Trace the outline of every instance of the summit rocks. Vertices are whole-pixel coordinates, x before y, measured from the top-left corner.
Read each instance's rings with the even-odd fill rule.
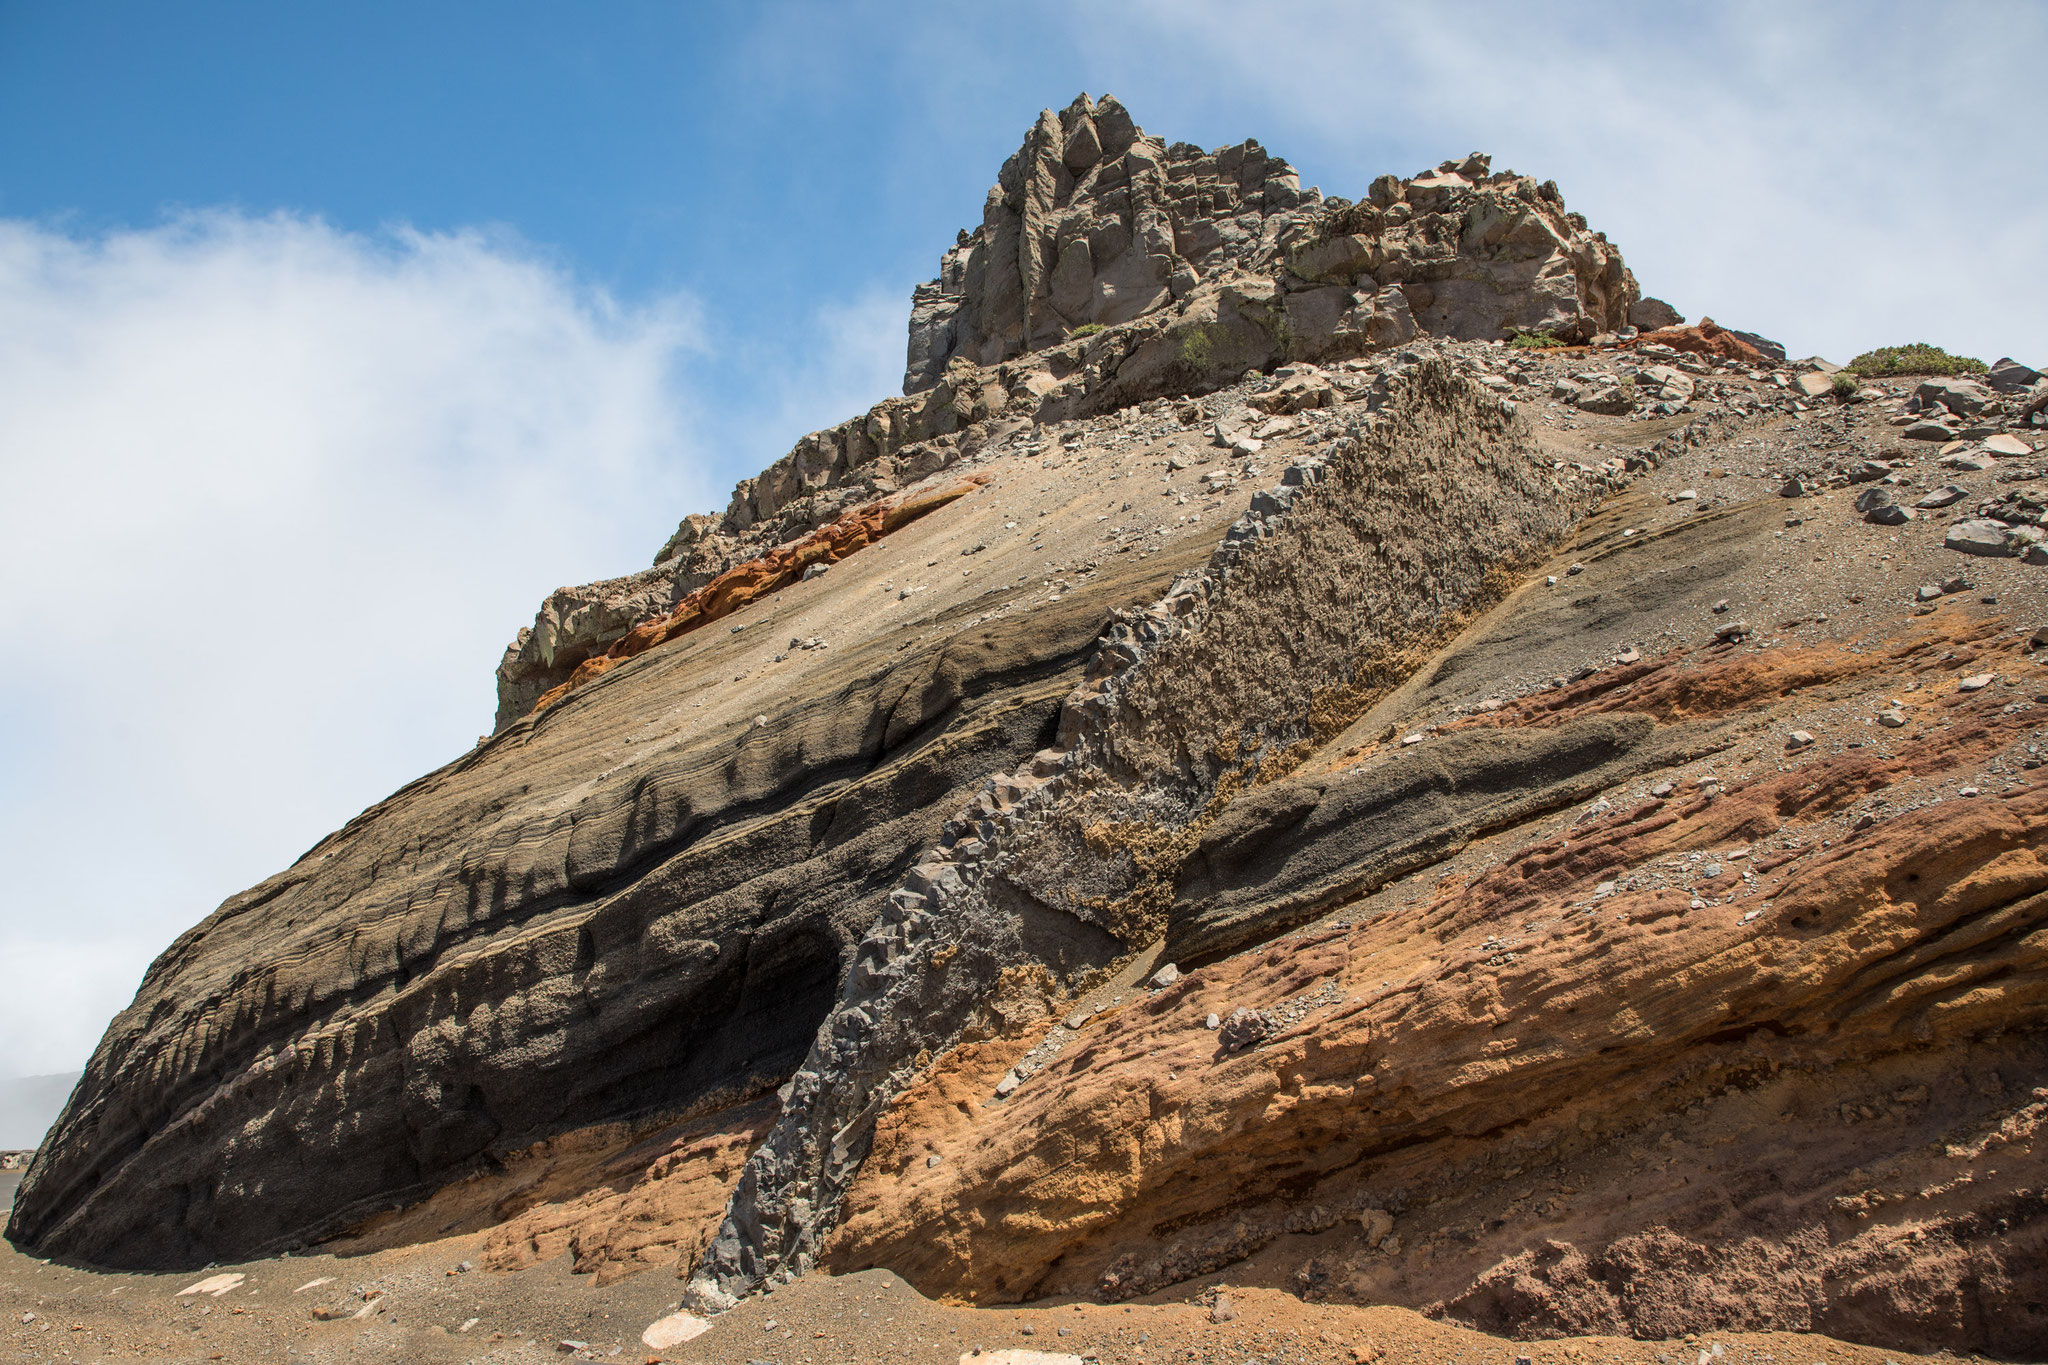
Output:
[[[1264,329],[1268,338],[1233,337],[1230,350],[1307,358],[1355,354],[1423,332],[1462,339],[1499,337],[1509,330],[1540,331],[1579,340],[1626,327],[1641,295],[1615,249],[1564,206],[1555,184],[1493,170],[1478,153],[1407,179],[1383,175],[1358,204],[1303,190],[1293,167],[1252,141],[1210,152],[1148,136],[1112,96],[1093,103],[1085,95],[1056,115],[1046,111],[990,190],[981,223],[943,257],[939,276],[914,294],[905,393],[932,388],[955,356],[985,367],[1058,344],[1082,328],[1110,328],[1151,314],[1176,312],[1211,327]]]

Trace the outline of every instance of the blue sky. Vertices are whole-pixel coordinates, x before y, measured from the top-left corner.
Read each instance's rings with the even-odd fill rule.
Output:
[[[462,750],[489,721],[496,653],[551,587],[640,568],[682,515],[711,507],[796,439],[897,389],[910,287],[929,275],[1040,108],[1113,90],[1150,132],[1213,147],[1254,135],[1332,195],[1474,150],[1546,179],[1622,247],[1646,291],[1834,360],[1901,339],[2048,363],[2041,243],[2048,193],[2023,148],[2047,119],[2048,7],[2032,4],[1228,4],[1202,0],[1035,4],[32,4],[0,0],[0,844],[13,881],[0,910],[0,1076],[77,1066],[154,953],[228,894],[278,869],[362,806]]]

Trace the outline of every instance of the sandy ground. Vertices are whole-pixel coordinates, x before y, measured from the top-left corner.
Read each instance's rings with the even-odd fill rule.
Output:
[[[1312,1304],[1271,1289],[1232,1289],[1227,1276],[1208,1276],[1125,1306],[1047,1302],[1019,1309],[971,1309],[929,1301],[889,1271],[810,1276],[741,1304],[688,1344],[657,1352],[641,1344],[642,1329],[675,1309],[681,1282],[655,1270],[600,1288],[568,1271],[568,1256],[516,1274],[457,1269],[475,1258],[480,1236],[472,1235],[350,1258],[316,1255],[264,1260],[177,1275],[107,1274],[40,1261],[0,1242],[0,1358],[8,1362],[339,1362],[343,1361],[466,1362],[585,1359],[712,1365],[824,1365],[828,1362],[904,1361],[946,1365],[964,1359],[1007,1365],[1003,1351],[1033,1351],[1108,1363],[1386,1362],[1390,1365],[1516,1365],[1789,1365],[1881,1365],[1900,1354],[1798,1333],[1714,1334],[1670,1343],[1600,1337],[1518,1343],[1435,1322],[1406,1309]],[[222,1294],[180,1292],[219,1274],[244,1277]],[[0,1173],[0,1193],[10,1205],[19,1172]],[[1230,1315],[1219,1321],[1219,1294]]]

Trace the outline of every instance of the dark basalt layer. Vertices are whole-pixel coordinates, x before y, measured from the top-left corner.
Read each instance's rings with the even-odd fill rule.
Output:
[[[1014,766],[1043,745],[1110,609],[1158,594],[1177,561],[1160,554],[994,630],[963,608],[820,655],[802,684],[732,724],[692,725],[688,702],[731,669],[732,636],[721,630],[649,654],[373,807],[277,877],[232,899],[177,941],[150,969],[133,1004],[115,1019],[19,1192],[7,1235],[42,1254],[134,1269],[194,1266],[296,1246],[412,1198],[552,1132],[628,1115],[699,1110],[746,1099],[778,1084],[800,1063],[885,892],[989,772]]]

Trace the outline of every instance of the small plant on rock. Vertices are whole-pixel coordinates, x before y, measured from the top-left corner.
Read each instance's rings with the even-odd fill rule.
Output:
[[[1838,398],[1846,398],[1857,392],[1858,386],[1856,378],[1847,371],[1834,374],[1831,385],[1831,393]]]
[[[1537,331],[1519,331],[1512,334],[1507,343],[1511,348],[1526,349],[1543,349],[1560,348],[1567,344],[1561,339],[1549,333]]]
[[[1912,344],[1878,348],[1857,357],[1845,368],[1845,372],[1864,378],[1904,375],[1960,375],[1985,373],[1989,367],[1982,361],[1972,357],[1951,355],[1941,348],[1927,343]]]
[[[1074,328],[1070,334],[1073,337],[1085,337],[1097,334],[1104,330],[1103,325],[1091,322]]]

